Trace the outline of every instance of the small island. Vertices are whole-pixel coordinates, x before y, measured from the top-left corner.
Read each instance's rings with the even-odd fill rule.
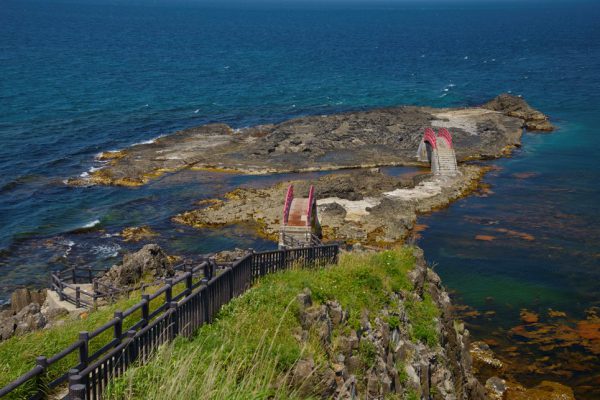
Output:
[[[415,152],[421,140],[423,130],[428,127],[444,127],[452,132],[459,161],[496,158],[508,153],[513,148],[520,145],[523,129],[550,131],[553,127],[544,114],[532,108],[520,97],[504,94],[479,107],[463,108],[439,108],[406,106],[350,112],[341,114],[299,117],[279,123],[236,129],[224,124],[210,124],[177,132],[159,138],[150,143],[138,144],[123,150],[102,153],[97,158],[107,164],[83,178],[70,179],[69,183],[75,185],[99,184],[104,185],[139,186],[165,173],[186,169],[209,170],[253,174],[318,171],[389,166],[422,165],[415,159]]]

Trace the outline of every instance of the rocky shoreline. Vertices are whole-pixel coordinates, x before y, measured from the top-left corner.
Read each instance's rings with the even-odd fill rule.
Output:
[[[324,176],[315,180],[298,180],[280,183],[265,189],[237,189],[226,194],[224,200],[215,199],[206,206],[174,216],[174,221],[199,228],[245,223],[253,224],[261,236],[276,240],[281,224],[281,210],[288,185],[293,184],[295,193],[308,195],[309,186],[314,185],[317,198],[318,212],[325,240],[343,241],[348,244],[360,244],[383,247],[404,241],[416,224],[417,215],[447,206],[452,201],[476,189],[487,168],[473,165],[459,167],[460,174],[454,177],[439,177],[426,173],[410,177],[397,177],[389,176],[377,169],[365,170],[353,170]]]
[[[103,167],[90,173],[88,177],[71,179],[67,182],[73,185],[101,184],[106,185],[139,186],[165,173],[186,169],[208,170],[252,174],[317,171],[387,166],[416,165],[415,153],[426,127],[446,127],[452,132],[459,161],[496,158],[506,154],[512,147],[519,146],[523,129],[547,131],[554,129],[544,114],[531,108],[521,97],[504,94],[479,107],[463,108],[438,108],[407,106],[351,112],[340,114],[300,117],[279,123],[236,129],[224,124],[210,124],[173,133],[159,138],[150,143],[139,144],[123,150],[102,153],[97,159],[104,163]]]

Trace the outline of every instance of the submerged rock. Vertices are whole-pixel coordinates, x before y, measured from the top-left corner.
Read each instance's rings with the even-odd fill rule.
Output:
[[[543,381],[540,384],[533,388],[525,389],[521,386],[517,385],[508,388],[505,397],[506,400],[576,400],[572,389],[557,382]]]
[[[142,240],[146,240],[158,235],[157,233],[147,226],[141,226],[139,227],[129,227],[124,229],[119,235],[127,242],[137,242]]]

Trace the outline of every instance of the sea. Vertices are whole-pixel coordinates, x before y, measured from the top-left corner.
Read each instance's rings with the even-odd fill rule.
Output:
[[[480,191],[418,220],[423,230],[414,238],[449,290],[474,339],[484,341],[506,362],[508,374],[530,386],[549,379],[572,386],[578,398],[600,398],[600,173],[600,4],[595,1],[341,1],[155,1],[113,0],[59,1],[1,0],[0,17],[0,302],[7,302],[10,292],[21,285],[46,286],[50,271],[74,265],[111,265],[143,243],[125,242],[117,234],[125,227],[147,225],[160,234],[154,239],[170,253],[190,256],[239,247],[261,250],[274,248],[276,244],[255,236],[253,227],[240,225],[209,230],[192,229],[172,222],[172,216],[238,186],[267,186],[294,176],[284,174],[255,177],[194,171],[168,174],[140,188],[66,186],[66,179],[85,176],[101,166],[97,154],[152,140],[175,131],[212,122],[224,122],[235,128],[282,121],[292,117],[398,105],[477,106],[504,92],[522,96],[534,107],[549,115],[558,129],[552,133],[524,133],[523,146],[507,158],[483,163],[492,167]],[[525,309],[539,321],[525,325],[520,316]]]

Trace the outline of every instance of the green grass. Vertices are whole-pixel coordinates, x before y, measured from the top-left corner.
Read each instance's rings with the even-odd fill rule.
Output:
[[[310,288],[314,302],[319,303],[336,299],[349,314],[347,329],[359,325],[361,311],[366,310],[376,312],[389,304],[392,292],[413,289],[406,273],[414,267],[412,248],[406,248],[372,254],[347,254],[342,256],[339,265],[321,269],[295,269],[278,273],[265,277],[252,289],[226,306],[213,324],[202,327],[194,338],[190,340],[180,338],[173,343],[162,347],[151,362],[144,366],[131,369],[123,377],[112,384],[107,398],[124,399],[168,399],[172,398],[257,399],[277,398],[282,399],[311,398],[289,384],[291,371],[299,359],[313,358],[318,372],[328,365],[327,351],[313,334],[306,343],[300,342],[293,336],[299,332],[299,312],[296,296],[305,288]],[[411,306],[412,314],[417,319],[432,318],[428,302],[416,302]],[[368,346],[367,341],[361,341],[359,354],[367,367],[375,361],[375,349]],[[434,325],[432,321],[418,321],[415,338],[431,338],[427,327]]]
[[[150,399],[195,398],[233,399],[300,398],[308,397],[288,385],[291,371],[298,360],[309,357],[314,359],[318,371],[328,364],[327,352],[316,336],[311,334],[308,341],[301,344],[294,336],[299,331],[299,312],[296,296],[305,288],[310,288],[314,302],[319,303],[336,299],[349,314],[348,321],[344,329],[358,328],[363,310],[372,311],[371,316],[389,304],[391,292],[412,291],[412,285],[406,274],[414,267],[413,248],[405,247],[400,249],[368,254],[346,254],[342,256],[339,265],[320,269],[294,269],[270,275],[262,279],[253,288],[224,307],[213,324],[203,326],[191,340],[180,338],[158,350],[153,360],[145,366],[133,368],[111,385],[107,398],[146,398]],[[0,344],[0,385],[5,385],[32,367],[36,356],[42,355],[51,356],[76,340],[79,331],[90,331],[111,319],[115,310],[123,310],[139,301],[139,296],[134,297],[93,313],[85,320],[68,321],[62,326],[14,338]],[[422,301],[407,302],[406,306],[413,328],[411,333],[413,340],[420,340],[430,345],[437,343],[434,320],[438,314],[431,299],[427,297]],[[373,362],[375,353],[362,344],[359,352],[366,366]],[[56,368],[55,375],[76,363],[74,355]],[[110,338],[99,338],[93,346],[99,347]],[[393,315],[388,322],[395,327],[400,322]]]
[[[71,319],[66,317],[63,325],[41,330],[23,335],[15,336],[0,343],[0,388],[6,385],[28,371],[35,366],[36,357],[41,356],[50,357],[58,353],[78,340],[79,332],[86,331],[90,332],[103,325],[114,317],[114,311],[123,311],[139,302],[141,298],[140,292],[135,292],[128,298],[123,298],[111,305],[89,313],[86,319]],[[71,367],[78,363],[78,352],[76,351],[49,367],[46,378],[52,380],[64,373]],[[109,329],[89,342],[89,355],[100,348],[111,340],[113,336],[113,330]],[[141,318],[141,310],[137,311],[123,320],[123,327],[124,332]],[[33,381],[29,385],[25,385],[6,398],[25,398],[33,386]],[[152,301],[150,305],[151,311],[157,307],[164,301],[162,296]],[[177,293],[183,288],[178,285],[174,288],[173,293]],[[150,294],[155,288],[145,291]]]
[[[423,301],[408,301],[405,303],[407,312],[412,325],[411,334],[411,339],[425,343],[430,346],[435,346],[439,341],[438,334],[436,328],[435,320],[439,317],[439,311],[429,294],[425,292]]]

